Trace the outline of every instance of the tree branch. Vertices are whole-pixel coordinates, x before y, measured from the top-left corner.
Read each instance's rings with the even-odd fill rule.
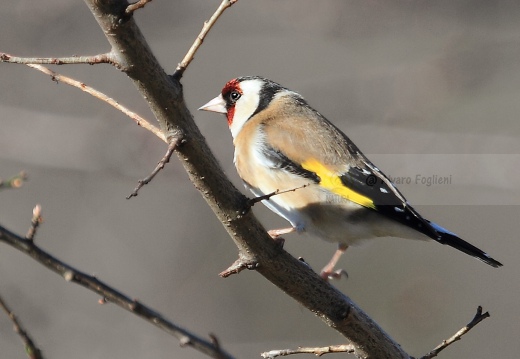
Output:
[[[159,128],[158,128],[134,112],[122,105],[112,98],[97,90],[89,86],[84,83],[60,74],[40,65],[30,64],[26,65],[30,67],[50,76],[52,80],[58,83],[63,83],[77,88],[112,106],[132,119],[135,123],[151,132],[163,141],[166,142],[166,138]]]
[[[13,328],[14,332],[18,334],[24,344],[26,353],[29,359],[42,359],[44,358],[39,348],[35,344],[31,337],[18,320],[15,314],[10,310],[5,302],[0,295],[0,308],[6,313],[13,324]]]
[[[317,356],[321,356],[325,354],[334,353],[346,353],[350,354],[355,353],[355,347],[349,343],[344,345],[337,345],[322,347],[302,347],[295,349],[272,350],[268,352],[261,353],[261,357],[269,359],[273,359],[280,356],[287,356],[289,355],[306,353],[307,354],[314,354]]]
[[[178,65],[173,75],[172,75],[176,80],[180,80],[184,72],[187,68],[193,59],[195,54],[199,48],[202,44],[205,38],[213,26],[226,9],[230,7],[239,0],[223,0],[220,5],[208,21],[205,22],[203,27],[200,33],[191,47],[183,59]]]
[[[92,65],[97,64],[106,63],[114,65],[118,65],[111,53],[107,53],[90,56],[83,56],[57,57],[44,58],[34,57],[35,58],[27,57],[17,57],[6,53],[0,52],[0,62],[3,62],[19,64],[50,64],[54,65],[75,64],[88,64]]]
[[[129,6],[125,9],[125,13],[128,15],[132,14],[134,12],[139,9],[144,7],[147,3],[151,2],[153,0],[140,0],[128,5]]]
[[[430,352],[419,359],[430,359],[436,357],[443,350],[455,342],[460,340],[462,336],[469,332],[470,330],[482,321],[490,316],[489,312],[482,313],[483,310],[481,306],[478,306],[477,311],[474,317],[466,326],[462,328],[456,333],[451,337],[449,339],[445,340]]]
[[[56,273],[62,276],[66,281],[75,283],[92,291],[102,296],[102,302],[111,302],[145,320],[169,334],[179,339],[182,346],[190,346],[202,353],[210,357],[217,359],[234,359],[231,355],[222,350],[218,345],[203,339],[178,326],[165,318],[159,313],[134,299],[129,297],[94,277],[83,272],[56,258],[39,247],[33,241],[16,235],[0,225],[0,242],[3,242],[31,257],[39,263]]]
[[[138,184],[132,193],[125,198],[129,199],[138,195],[138,192],[143,186],[148,184],[157,175],[159,171],[163,169],[166,163],[168,163],[174,151],[177,147],[182,142],[182,138],[178,137],[178,138],[171,139],[171,141],[168,147],[167,151],[163,157],[158,163],[156,167],[149,176],[143,179],[138,181]]]

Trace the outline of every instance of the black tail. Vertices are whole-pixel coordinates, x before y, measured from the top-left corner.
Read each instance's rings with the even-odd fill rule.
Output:
[[[435,228],[439,235],[438,242],[442,244],[448,245],[465,253],[482,261],[487,264],[496,268],[503,266],[504,265],[491,257],[486,253],[478,248],[463,240],[454,234],[435,224],[431,222],[430,223],[434,229]]]

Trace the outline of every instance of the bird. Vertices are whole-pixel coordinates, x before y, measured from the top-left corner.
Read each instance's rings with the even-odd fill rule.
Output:
[[[331,260],[321,271],[322,279],[337,278],[343,272],[334,270],[339,259],[349,246],[374,238],[389,237],[416,239],[432,239],[437,242],[457,249],[493,267],[501,267],[502,263],[443,227],[422,217],[410,204],[387,176],[367,158],[351,140],[342,131],[315,109],[299,94],[275,82],[260,76],[245,76],[235,78],[227,82],[218,96],[198,109],[224,114],[233,138],[235,167],[246,188],[259,198],[264,197],[263,204],[290,223],[290,227],[268,231],[273,239],[294,232],[311,234],[329,242],[338,243],[338,247]]]

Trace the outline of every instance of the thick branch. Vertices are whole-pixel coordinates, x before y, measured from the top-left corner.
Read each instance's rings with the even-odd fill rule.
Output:
[[[32,257],[35,260],[49,269],[59,274],[67,281],[75,283],[88,289],[102,296],[104,302],[111,302],[128,311],[142,318],[171,335],[177,338],[183,346],[190,346],[199,351],[215,359],[234,359],[231,355],[225,352],[217,345],[201,338],[178,326],[165,318],[159,313],[139,302],[129,297],[94,277],[78,270],[56,258],[40,248],[32,241],[17,235],[0,226],[0,241],[5,243]]]
[[[184,166],[192,182],[206,200],[237,245],[241,259],[244,263],[258,263],[257,271],[274,284],[291,296],[349,339],[356,346],[356,356],[368,358],[408,358],[407,354],[373,321],[347,297],[324,281],[307,266],[290,255],[273,242],[261,225],[251,212],[241,216],[247,200],[232,184],[224,174],[201,133],[195,124],[183,98],[182,87],[175,77],[171,77],[166,74],[157,61],[133,19],[121,23],[120,20],[124,15],[126,1],[102,0],[85,0],[98,22],[112,47],[113,53],[117,53],[119,62],[125,64],[123,69],[132,80],[146,100],[168,138],[183,134],[186,142],[175,151]]]

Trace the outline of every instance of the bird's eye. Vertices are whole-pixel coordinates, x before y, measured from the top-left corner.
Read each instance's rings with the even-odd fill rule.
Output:
[[[237,91],[232,91],[231,93],[230,91],[229,97],[232,103],[235,103],[241,96],[241,94]]]

